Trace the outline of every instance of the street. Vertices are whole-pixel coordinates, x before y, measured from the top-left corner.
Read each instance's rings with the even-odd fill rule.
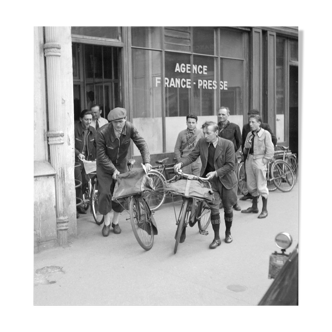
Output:
[[[293,238],[293,244],[286,252],[291,252],[298,242],[299,232],[298,182],[290,193],[276,191],[271,193],[268,202],[269,216],[265,219],[257,219],[258,214],[245,214],[234,211],[234,218],[232,230],[233,241],[230,245],[223,242],[215,251],[208,248],[213,239],[213,232],[210,224],[208,236],[199,235],[197,224],[192,228],[188,227],[186,241],[179,245],[177,254],[173,255],[175,227],[175,217],[172,203],[165,204],[154,214],[158,227],[159,234],[155,236],[154,247],[149,251],[144,251],[136,241],[131,228],[128,212],[124,211],[120,217],[121,235],[112,233],[106,238],[101,235],[102,226],[96,226],[90,213],[78,218],[78,238],[70,238],[70,245],[65,248],[59,247],[46,250],[34,255],[34,271],[39,270],[35,275],[34,304],[38,306],[53,305],[107,305],[111,306],[132,305],[165,305],[248,306],[257,305],[273,280],[268,278],[269,255],[277,249],[274,240],[276,234],[284,231],[290,233]],[[220,237],[224,240],[224,211],[220,210],[221,220]],[[251,205],[251,201],[238,201],[243,210]],[[181,202],[175,202],[176,214],[178,214]],[[260,198],[259,209],[263,206]]]

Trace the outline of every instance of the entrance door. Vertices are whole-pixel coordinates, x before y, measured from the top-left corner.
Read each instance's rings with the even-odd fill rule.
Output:
[[[298,66],[290,65],[289,90],[289,144],[291,151],[298,154],[298,97]]]
[[[110,110],[117,106],[122,107],[122,100],[120,88],[120,80],[121,78],[119,62],[121,49],[117,47],[112,47],[106,46],[74,43],[72,44],[73,52],[73,69],[74,91],[74,100],[75,120],[79,120],[79,113],[84,109],[90,109],[93,104],[99,104],[102,110],[102,116],[106,119]]]

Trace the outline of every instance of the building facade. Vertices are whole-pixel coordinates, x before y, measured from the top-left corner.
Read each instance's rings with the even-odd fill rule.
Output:
[[[188,114],[197,114],[199,126],[206,120],[216,120],[217,110],[222,106],[229,107],[231,114],[230,120],[241,126],[248,121],[248,110],[254,108],[261,112],[264,122],[268,122],[278,138],[278,144],[287,145],[298,154],[298,29],[294,27],[35,27],[35,245],[36,249],[68,241],[68,236],[75,236],[77,231],[75,207],[74,154],[74,121],[78,119],[79,112],[95,103],[101,104],[104,118],[112,108],[119,106],[127,108],[129,121],[133,122],[147,141],[153,160],[166,156],[173,157],[173,150],[178,132],[186,127],[185,118]],[[139,159],[139,151],[132,145],[129,155]]]

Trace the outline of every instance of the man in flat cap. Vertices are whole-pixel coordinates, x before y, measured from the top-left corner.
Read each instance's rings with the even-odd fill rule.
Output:
[[[127,172],[127,155],[131,139],[135,144],[141,153],[142,159],[148,171],[151,169],[150,160],[150,156],[147,144],[143,138],[139,134],[136,128],[130,122],[126,121],[126,109],[118,107],[110,111],[108,115],[109,124],[103,126],[97,132],[97,174],[99,189],[99,211],[104,217],[104,225],[102,231],[102,235],[107,237],[110,232],[112,213],[113,213],[112,225],[114,234],[120,234],[121,230],[119,224],[119,217],[123,209],[120,205],[112,201],[112,194],[114,190],[115,181],[118,174]]]

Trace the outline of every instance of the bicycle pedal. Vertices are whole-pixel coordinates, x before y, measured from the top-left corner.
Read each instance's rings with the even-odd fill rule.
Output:
[[[209,234],[209,232],[207,231],[200,231],[198,232],[202,235],[206,235],[205,236]]]

